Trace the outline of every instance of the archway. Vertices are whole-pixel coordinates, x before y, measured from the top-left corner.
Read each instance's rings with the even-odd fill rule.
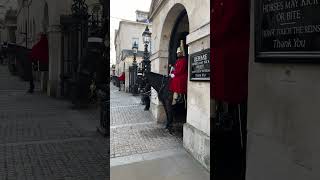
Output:
[[[160,64],[165,64],[167,67],[167,75],[170,71],[169,64],[173,65],[176,63],[177,55],[177,49],[180,45],[180,41],[183,40],[186,58],[188,61],[188,48],[186,42],[186,38],[189,33],[189,19],[188,14],[186,9],[183,5],[178,3],[173,6],[169,11],[165,20],[162,27],[161,40],[160,38],[159,51],[163,51],[168,53],[168,57],[164,59],[160,59]],[[183,104],[176,105],[174,109],[174,121],[177,125],[177,130],[182,134],[183,129],[183,125],[186,121],[187,113],[187,109],[185,103],[181,103]]]
[[[184,5],[177,3],[169,10],[165,19],[163,22],[159,44],[159,51],[165,52],[169,53],[167,57],[165,57],[167,66],[170,63],[174,63],[176,58],[176,50],[178,46],[177,44],[180,44],[180,39],[184,40],[185,48],[186,52],[187,50],[186,41],[186,37],[189,33],[189,19],[187,11]],[[187,56],[187,51],[186,54]]]
[[[189,21],[186,10],[183,10],[178,16],[174,25],[173,28],[170,39],[169,44],[169,51],[168,64],[170,64],[174,65],[176,61],[177,57],[176,51],[177,49],[180,45],[180,41],[183,40],[185,53],[187,60],[188,58],[188,49],[186,43],[186,38],[189,33]],[[168,71],[169,73],[169,68]]]

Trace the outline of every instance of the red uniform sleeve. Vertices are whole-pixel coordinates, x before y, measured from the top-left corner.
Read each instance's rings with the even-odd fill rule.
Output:
[[[125,73],[122,73],[120,77],[117,79],[120,81],[124,81],[125,79]]]

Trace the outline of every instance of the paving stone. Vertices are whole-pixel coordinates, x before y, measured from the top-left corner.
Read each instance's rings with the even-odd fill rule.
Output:
[[[164,130],[163,125],[157,124],[150,111],[144,111],[144,106],[140,104],[140,96],[133,96],[132,94],[119,91],[117,87],[110,85],[110,114],[111,118],[110,122],[111,126],[110,135],[110,157],[115,158],[134,155],[139,154],[152,152],[169,149],[173,149],[182,146],[182,136],[177,134],[173,135]]]
[[[70,102],[48,97],[39,91],[39,84],[36,83],[36,90],[34,94],[26,94],[28,83],[20,80],[19,78],[11,75],[5,66],[0,66],[0,84],[5,85],[0,87],[0,180],[67,180],[79,180],[83,179],[102,180],[109,179],[109,156],[110,152],[109,140],[99,135],[92,127],[96,127],[99,116],[97,109],[80,111],[70,110]]]

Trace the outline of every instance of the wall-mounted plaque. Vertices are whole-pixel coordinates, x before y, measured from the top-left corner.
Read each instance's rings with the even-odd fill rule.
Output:
[[[320,0],[257,0],[255,10],[255,53],[257,62],[320,62]]]
[[[190,80],[193,81],[209,81],[210,79],[210,49],[206,49],[206,50],[201,51],[190,55]]]

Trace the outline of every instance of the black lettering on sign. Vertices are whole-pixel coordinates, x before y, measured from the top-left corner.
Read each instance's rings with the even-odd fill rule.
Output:
[[[190,55],[190,80],[193,81],[206,81],[210,80],[210,50],[208,49],[201,51]]]
[[[294,59],[293,61],[299,61],[298,59],[304,59],[309,58],[318,59],[319,63],[320,61],[320,0],[257,0],[255,10],[256,28],[255,32],[256,60],[263,59],[262,61],[269,61],[265,59]],[[271,60],[276,61],[278,60]]]

